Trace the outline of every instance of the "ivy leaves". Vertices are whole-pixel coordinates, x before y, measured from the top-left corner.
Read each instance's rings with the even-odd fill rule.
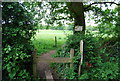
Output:
[[[2,21],[4,22],[3,25],[3,57],[3,80],[8,80],[21,79],[25,79],[27,80],[31,78],[30,76],[32,75],[31,71],[32,69],[32,65],[31,67],[32,62],[31,53],[32,55],[33,46],[30,41],[31,41],[31,37],[35,34],[36,27],[33,27],[37,24],[36,23],[32,21],[34,21],[34,17],[32,13],[33,12],[29,12],[25,9],[29,6],[24,4],[26,3],[20,3],[16,2],[6,3],[3,2],[2,4],[3,8],[2,15],[3,13],[3,17]]]
[[[79,41],[84,38],[82,38],[80,35],[75,36],[77,35],[75,34],[73,35],[68,37],[68,39],[65,47],[61,48],[56,55],[56,57],[66,57],[70,54],[68,52],[72,46],[73,47],[75,48],[75,53],[73,59],[74,64],[74,68],[69,68],[69,64],[62,64],[64,63],[58,64],[56,62],[55,67],[57,70],[57,71],[62,78],[69,79],[74,79],[76,78],[80,80],[85,79],[92,80],[96,80],[100,79],[105,80],[114,79],[118,79],[118,77],[117,77],[119,72],[118,57],[112,56],[111,57],[111,52],[108,51],[108,48],[98,49],[101,45],[101,41],[100,43],[99,38],[95,38],[94,35],[88,32],[86,32],[84,39],[84,56],[82,68],[81,73],[81,74],[79,77],[75,71],[76,70],[78,70],[79,61],[80,57]],[[118,51],[116,50],[112,50],[116,48],[115,47],[110,50],[114,51]],[[114,45],[118,46],[115,44],[114,44]],[[63,52],[65,53],[62,53]]]

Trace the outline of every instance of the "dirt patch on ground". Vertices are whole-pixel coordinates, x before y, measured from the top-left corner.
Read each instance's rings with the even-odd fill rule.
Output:
[[[37,65],[37,71],[38,75],[40,78],[41,79],[45,79],[45,71],[50,70],[52,73],[54,79],[59,79],[57,76],[57,75],[53,69],[49,67],[49,63],[42,62],[38,62]],[[53,58],[50,56],[56,53],[56,50],[52,50],[46,53],[42,54],[41,58],[42,57],[43,60],[44,58],[47,59]]]

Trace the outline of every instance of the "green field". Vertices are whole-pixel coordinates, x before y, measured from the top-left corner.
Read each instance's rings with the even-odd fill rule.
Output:
[[[51,50],[59,48],[64,44],[66,40],[66,36],[73,33],[71,32],[73,31],[63,30],[38,30],[35,36],[35,39],[32,39],[32,41],[34,45],[37,50],[37,51],[40,55],[45,52],[47,52]],[[57,38],[57,47],[55,47],[55,35]]]

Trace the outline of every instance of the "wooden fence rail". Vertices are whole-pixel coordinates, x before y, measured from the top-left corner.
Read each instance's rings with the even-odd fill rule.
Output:
[[[37,76],[37,68],[36,70],[37,66],[37,62],[41,62],[54,63],[70,63],[70,68],[74,67],[73,66],[73,60],[74,54],[74,50],[72,47],[70,50],[70,57],[66,57],[52,58],[47,59],[40,57],[42,56],[37,56],[36,51],[37,50],[34,50],[33,55],[33,74],[36,79]],[[81,64],[79,66],[79,70],[78,74],[80,75],[81,66],[83,58],[83,40],[81,40],[80,43],[80,47],[81,57],[80,62]]]
[[[72,62],[71,58],[56,58],[44,59],[46,58],[42,59],[43,58],[39,59],[38,57],[37,62],[41,62],[54,63],[68,63]]]

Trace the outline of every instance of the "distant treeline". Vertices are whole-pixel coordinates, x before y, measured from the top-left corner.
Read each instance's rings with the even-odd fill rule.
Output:
[[[59,30],[73,30],[73,26],[69,25],[71,26],[46,26],[38,25],[38,29],[46,29]]]
[[[73,27],[73,25],[65,26],[51,26],[45,25],[47,26],[43,25],[38,25],[38,29],[46,29],[59,30],[73,30],[74,25]],[[98,27],[100,26],[88,26],[87,25],[86,30],[96,31],[97,30],[98,32]]]

